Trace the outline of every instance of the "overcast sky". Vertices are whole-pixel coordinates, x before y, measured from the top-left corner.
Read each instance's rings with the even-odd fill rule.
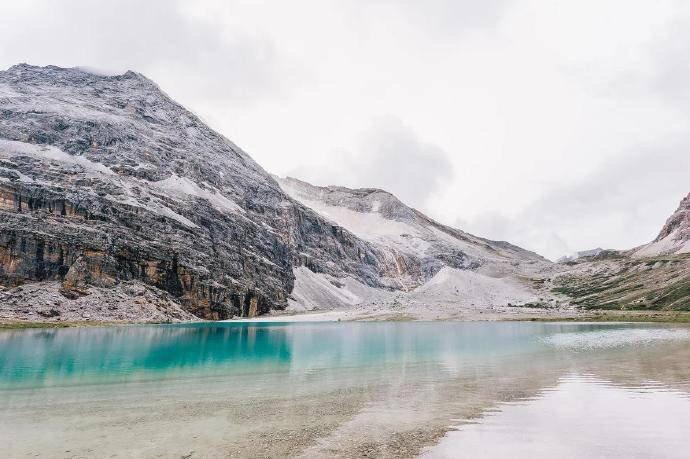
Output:
[[[296,176],[314,183],[385,188],[440,221],[489,238],[507,240],[551,258],[592,247],[629,248],[652,240],[690,186],[690,2],[679,0],[585,0],[571,1],[455,0],[171,1],[22,0],[0,2],[0,68],[23,62],[39,65],[84,66],[117,73],[131,68],[153,79],[169,94],[243,148],[271,173]]]

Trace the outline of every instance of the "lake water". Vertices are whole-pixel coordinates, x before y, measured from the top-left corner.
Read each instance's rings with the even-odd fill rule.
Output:
[[[374,322],[362,323],[222,323],[96,328],[0,331],[0,438],[4,457],[46,456],[51,457],[184,457],[227,456],[240,457],[325,456],[374,457],[688,457],[687,434],[690,430],[690,327],[653,324],[591,324],[516,322]]]

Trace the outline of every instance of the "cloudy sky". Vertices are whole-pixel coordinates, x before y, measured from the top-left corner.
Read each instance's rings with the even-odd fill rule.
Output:
[[[315,183],[384,188],[441,221],[485,237],[508,240],[550,257],[594,247],[629,248],[651,240],[690,188],[690,2],[682,0],[423,0],[274,0],[143,1],[27,0],[0,2],[0,68],[20,62],[89,67],[110,72],[139,71],[157,82],[165,91],[246,150],[270,172],[302,178]]]

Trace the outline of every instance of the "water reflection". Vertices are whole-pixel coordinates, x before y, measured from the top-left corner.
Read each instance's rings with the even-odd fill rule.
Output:
[[[117,449],[127,456],[186,455],[193,449],[198,455],[283,456],[413,456],[435,442],[470,442],[454,435],[492,436],[511,427],[516,435],[530,420],[532,403],[538,412],[565,409],[564,417],[578,410],[583,419],[591,418],[593,424],[611,420],[597,394],[600,390],[632,406],[649,396],[654,400],[640,404],[637,418],[649,420],[649,437],[662,439],[668,423],[685,423],[687,418],[668,410],[668,418],[657,422],[658,411],[655,404],[680,399],[683,407],[690,389],[690,328],[681,326],[617,324],[483,323],[433,323],[348,323],[258,324],[238,323],[0,332],[0,437],[10,439],[4,451],[11,456],[33,454],[54,455],[68,449],[78,455],[103,456]],[[444,437],[448,430],[470,420],[490,429],[470,431],[466,425]],[[623,430],[628,411],[622,411],[616,425]],[[502,419],[503,414],[514,409],[530,408]],[[608,443],[603,429],[598,442]]]
[[[690,330],[626,325],[510,323],[436,323],[256,324],[239,323],[68,329],[32,330],[0,332],[0,386],[17,386],[138,380],[169,375],[177,377],[249,372],[288,371],[293,374],[320,369],[374,365],[401,365],[422,362],[436,362],[453,375],[471,364],[493,364],[492,360],[534,353],[559,354],[566,350],[590,350],[597,348],[645,344],[664,341],[688,341]]]
[[[555,387],[542,390],[537,397],[503,404],[500,408],[484,414],[481,419],[459,424],[441,440],[439,444],[424,451],[423,457],[438,458],[487,458],[524,457],[535,458],[628,457],[653,457],[686,458],[686,431],[690,425],[690,398],[687,393],[664,389],[658,386],[644,386],[635,390],[622,388],[590,375],[572,375],[561,379]]]

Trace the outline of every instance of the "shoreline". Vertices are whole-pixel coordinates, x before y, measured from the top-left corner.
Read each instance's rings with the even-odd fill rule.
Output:
[[[113,327],[117,326],[146,325],[159,325],[168,324],[171,322],[131,321],[92,321],[88,320],[78,321],[37,321],[27,320],[5,319],[0,319],[0,330],[40,329],[83,328]],[[187,322],[174,322],[177,323],[195,323],[191,321]]]
[[[430,321],[462,322],[477,321],[571,322],[575,323],[586,322],[630,322],[653,323],[690,323],[690,311],[623,311],[601,310],[575,311],[568,313],[540,314],[520,313],[487,313],[476,311],[469,313],[460,312],[457,316],[438,318],[421,318],[400,312],[390,311],[379,312],[344,310],[333,310],[307,313],[270,314],[252,318],[242,318],[217,321],[219,323],[273,323],[334,322],[393,321],[399,322]],[[0,319],[0,330],[15,330],[45,328],[81,328],[148,325],[189,324],[214,321],[199,320],[195,321],[162,322],[152,321],[42,321],[7,319]]]

